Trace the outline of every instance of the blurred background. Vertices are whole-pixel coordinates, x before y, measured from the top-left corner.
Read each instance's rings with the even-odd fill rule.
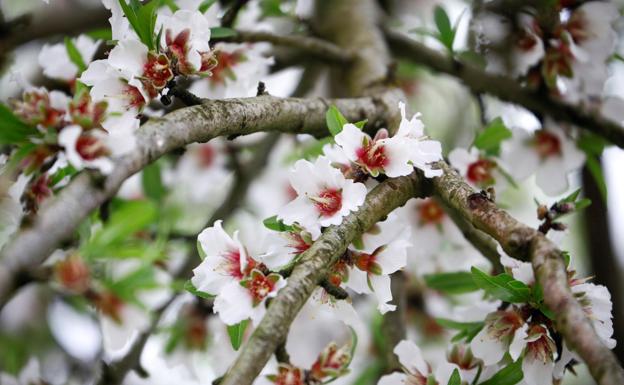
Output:
[[[88,241],[111,226],[95,213],[80,230],[75,243],[51,256],[46,265],[51,266],[84,243],[90,243],[93,260],[88,261],[95,277],[102,277],[103,285],[123,292],[134,301],[115,317],[98,316],[86,300],[64,293],[58,286],[34,282],[24,287],[0,313],[0,384],[27,383],[94,383],[94,371],[106,370],[106,364],[126,355],[146,328],[152,331],[137,367],[123,381],[128,384],[206,384],[221,375],[235,356],[224,327],[211,313],[209,306],[183,290],[184,281],[166,272],[183,268],[196,235],[228,200],[240,177],[235,162],[246,165],[263,158],[261,152],[269,146],[264,169],[226,214],[226,228],[246,227],[250,217],[263,219],[274,214],[277,207],[288,200],[286,172],[292,161],[309,153],[317,140],[305,135],[274,138],[267,135],[252,135],[231,141],[215,140],[206,145],[193,145],[159,160],[149,173],[157,172],[165,190],[155,209],[152,205],[129,207],[126,202],[144,202],[147,196],[145,171],[129,179],[111,206],[126,213],[148,212],[144,227],[132,235],[132,242],[104,245]],[[622,270],[624,259],[624,150],[608,146],[600,159],[608,194],[606,201],[589,169],[570,175],[570,191],[580,187],[593,204],[580,213],[565,218],[569,228],[560,238],[561,248],[570,252],[580,276],[594,276],[593,282],[606,285],[612,294],[617,357],[624,362],[624,294]],[[0,100],[5,103],[21,94],[26,84],[64,90],[68,86],[43,75],[40,54],[43,45],[62,42],[65,37],[87,33],[96,37],[108,28],[109,13],[98,0],[51,0],[49,5],[40,0],[0,0],[3,22],[0,28]],[[429,135],[442,142],[445,153],[456,147],[469,147],[478,129],[499,116],[508,127],[536,130],[542,123],[530,112],[484,95],[475,95],[456,79],[408,62],[396,61],[396,78],[408,97],[411,111],[420,112]],[[222,88],[193,84],[200,96],[212,98],[254,96],[258,81],[264,82],[269,93],[276,96],[326,96],[333,85],[325,63],[294,61],[283,51],[261,42],[248,55],[258,55],[262,64],[236,72],[236,79]],[[469,1],[379,0],[380,4],[388,13],[387,26],[405,32],[417,28],[434,28],[434,6],[442,5],[452,21],[458,22],[455,50],[472,50],[476,43],[473,12],[475,4]],[[417,265],[409,282],[414,288],[409,335],[432,357],[443,356],[449,336],[431,318],[449,313],[449,300],[423,287]],[[334,316],[310,307],[306,306],[293,326],[287,347],[293,362],[310,363],[329,341],[349,339],[348,329]],[[311,13],[306,1],[251,1],[240,15],[236,27],[264,29],[286,35],[300,32],[302,23]],[[354,305],[360,317],[356,328],[359,338],[358,351],[350,375],[336,383],[366,385],[376,376],[380,318],[371,302],[354,296]],[[538,226],[535,200],[550,204],[559,198],[544,195],[531,177],[516,188],[506,189],[496,200],[527,225]],[[624,61],[611,60],[602,97],[624,99]],[[563,384],[589,384],[593,382],[581,364],[577,376],[568,375]],[[435,38],[413,33],[409,36],[435,49],[444,49]],[[14,232],[17,222],[0,229],[0,248]],[[177,106],[152,105],[147,115],[157,116]],[[165,312],[160,323],[152,327],[152,313]],[[614,25],[619,38],[624,31],[621,17]],[[217,19],[229,3],[224,0],[215,12]],[[469,303],[473,298],[458,296],[455,303]],[[196,324],[182,327],[178,321],[182,318]],[[615,52],[624,57],[624,47],[619,42]],[[435,250],[425,258],[437,258]]]

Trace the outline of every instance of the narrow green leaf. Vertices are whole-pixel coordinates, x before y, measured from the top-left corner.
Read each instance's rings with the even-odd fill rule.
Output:
[[[3,104],[0,104],[0,145],[5,144],[18,144],[27,142],[29,136],[40,136],[39,131],[35,128],[25,123],[15,115],[8,107]]]
[[[171,11],[171,12],[175,12],[179,10],[180,9],[175,2],[175,0],[162,0],[163,4],[167,6]]]
[[[275,216],[273,216],[263,220],[263,223],[265,227],[271,230],[277,231],[279,232],[292,231],[293,227],[285,224]]]
[[[346,119],[334,104],[333,106],[332,104],[326,113],[326,120],[327,126],[332,136],[336,136],[338,134],[342,131],[344,125],[348,123]]]
[[[160,287],[155,277],[153,265],[145,265],[135,270],[116,281],[107,284],[108,288],[121,298],[127,301],[138,303],[137,295],[139,291],[153,289]]]
[[[518,383],[523,379],[522,365],[522,359],[520,359],[508,365],[499,371],[492,377],[488,380],[480,384],[482,385],[514,385]]]
[[[248,325],[249,321],[248,320],[244,320],[238,324],[234,325],[227,325],[227,329],[233,349],[237,352],[243,341],[244,333]]]
[[[354,123],[354,125],[358,128],[362,130],[365,126],[368,121],[368,119],[365,119]]]
[[[463,330],[470,329],[476,327],[481,327],[485,324],[482,322],[461,322],[448,319],[440,318],[436,318],[436,322],[441,326],[450,329],[459,330]]]
[[[453,51],[453,45],[455,36],[455,32],[451,25],[450,20],[444,8],[439,5],[435,7],[434,14],[434,19],[439,35],[439,39],[442,44],[451,52]]]
[[[217,0],[205,0],[199,5],[198,9],[201,13],[205,13],[212,5],[216,3]]]
[[[114,246],[128,237],[143,229],[155,220],[157,215],[157,207],[152,201],[144,200],[137,200],[123,203],[120,207],[113,211],[112,215],[102,228],[93,236],[91,240],[85,247],[85,252],[97,254]]]
[[[163,198],[166,194],[166,188],[162,182],[161,175],[161,169],[159,163],[155,162],[143,169],[142,175],[142,186],[144,191],[147,196],[157,202],[161,202]]]
[[[210,37],[213,38],[221,38],[234,36],[237,34],[235,30],[230,28],[222,27],[212,27],[214,28],[210,28]]]
[[[491,276],[475,267],[472,267],[471,270],[475,284],[480,288],[493,297],[506,302],[515,303],[529,302],[531,293],[530,288],[520,281],[518,281],[508,274],[502,274],[495,276]]]
[[[608,194],[607,187],[599,158],[596,158],[588,155],[586,162],[586,166],[590,172],[595,181],[600,192],[602,198],[604,202],[607,202],[607,198]]]
[[[499,117],[489,123],[487,127],[482,132],[477,135],[474,142],[474,146],[479,149],[484,151],[489,154],[494,155],[498,155],[500,148],[501,142],[511,137],[512,133],[505,125],[502,119]]]
[[[112,40],[112,32],[111,28],[98,28],[100,29],[96,29],[86,32],[86,35],[94,39],[107,41]]]
[[[461,385],[461,377],[459,372],[457,368],[455,368],[447,384],[448,385]]]
[[[570,203],[575,202],[581,191],[581,189],[579,188],[567,196],[563,199],[560,201],[566,203]]]
[[[87,69],[87,65],[86,65],[82,56],[80,52],[75,45],[71,38],[65,36],[65,40],[64,40],[67,53],[72,63],[78,68],[79,74]]]
[[[185,282],[184,286],[184,290],[198,297],[208,299],[213,299],[216,297],[215,296],[203,291],[198,290],[192,283],[189,279],[188,281]]]
[[[424,275],[425,283],[429,288],[443,292],[447,294],[459,294],[476,291],[480,288],[476,285],[471,273],[462,271],[460,272],[456,272],[433,274]]]

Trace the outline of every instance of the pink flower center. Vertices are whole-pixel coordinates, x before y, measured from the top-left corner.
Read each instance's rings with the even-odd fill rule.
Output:
[[[420,221],[425,224],[440,224],[443,219],[445,214],[442,208],[435,200],[431,199],[426,199],[418,208]]]
[[[90,135],[81,135],[77,140],[75,146],[76,150],[81,157],[86,160],[90,161],[109,154],[108,150],[102,141],[95,137]]]
[[[247,258],[247,264],[243,272],[240,259],[241,258],[239,250],[232,250],[225,253],[221,255],[222,261],[218,266],[218,270],[238,280],[242,279],[255,267],[257,263],[251,258]]]
[[[319,212],[322,217],[330,217],[337,213],[342,207],[342,191],[337,189],[328,188],[320,192],[318,196],[309,198],[314,202],[316,208]]]
[[[200,146],[198,153],[198,157],[200,166],[204,168],[208,168],[212,166],[216,157],[216,152],[213,146],[209,144],[204,144]]]
[[[146,101],[139,89],[136,86],[126,85],[124,92],[126,98],[128,102],[128,107],[140,109],[146,104]]]
[[[480,159],[468,165],[467,174],[467,179],[471,182],[477,184],[481,184],[491,182],[493,178],[491,173],[493,168],[495,167],[495,163],[487,159]]]
[[[547,363],[553,360],[553,355],[556,348],[553,340],[549,338],[546,329],[539,325],[532,325],[528,333],[528,338],[533,339],[539,335],[539,337],[533,341],[529,341],[527,344],[527,356],[539,362]]]
[[[561,143],[559,138],[555,135],[545,130],[540,130],[535,133],[534,140],[534,145],[537,152],[542,159],[553,156],[561,155]]]
[[[488,334],[493,337],[499,340],[507,339],[512,337],[515,331],[523,325],[524,321],[520,315],[515,311],[511,310],[509,311],[499,311],[489,314],[486,318],[486,325]]]
[[[300,368],[290,366],[290,365],[284,364],[280,365],[278,374],[273,381],[276,385],[304,385],[304,377],[302,372]]]
[[[385,149],[383,145],[379,143],[374,140],[369,140],[361,147],[356,150],[356,155],[359,163],[363,165],[370,170],[380,170],[384,168],[389,162],[387,157],[385,153]]]

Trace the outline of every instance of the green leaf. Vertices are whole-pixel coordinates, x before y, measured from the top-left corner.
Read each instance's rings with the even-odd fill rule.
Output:
[[[592,201],[588,198],[583,198],[575,202],[575,211],[583,210],[584,209],[591,205]]]
[[[443,292],[447,294],[460,294],[475,291],[479,289],[474,280],[470,272],[460,271],[461,272],[456,272],[433,274],[424,275],[425,283],[429,288]]]
[[[171,12],[175,12],[179,10],[180,9],[175,2],[175,0],[161,0],[163,4],[167,6],[171,11]]]
[[[455,368],[447,384],[448,385],[461,385],[461,377],[457,368]]]
[[[36,128],[25,123],[15,115],[8,107],[3,104],[0,104],[0,145],[7,144],[19,144],[27,142],[30,136],[40,136],[39,130],[38,132]]]
[[[436,26],[438,30],[438,38],[443,45],[451,52],[453,51],[453,45],[455,37],[455,30],[452,28],[450,20],[446,12],[442,6],[436,5],[434,12],[434,19]]]
[[[469,342],[475,337],[484,326],[484,322],[460,322],[447,319],[437,318],[436,321],[442,327],[455,330],[459,330],[459,333],[454,336],[451,341],[453,342],[457,342],[464,339]]]
[[[72,176],[77,173],[77,171],[73,166],[69,165],[65,167],[58,169],[54,174],[50,176],[50,186],[54,186],[68,176]]]
[[[366,119],[353,123],[355,126],[361,130],[362,130],[368,121],[368,119]]]
[[[227,329],[233,349],[237,352],[243,341],[244,333],[248,325],[249,321],[248,320],[244,320],[238,324],[234,325],[227,325]]]
[[[210,36],[212,38],[222,38],[227,37],[236,36],[237,32],[233,29],[224,27],[214,27],[209,29],[211,33]]]
[[[126,238],[143,229],[154,221],[157,216],[157,205],[151,201],[145,200],[132,201],[124,202],[120,207],[113,211],[109,219],[104,225],[101,230],[96,233],[85,247],[84,253],[89,254],[99,254],[107,250],[114,249],[114,246],[118,244]]]
[[[156,162],[151,164],[144,169],[142,173],[142,186],[146,196],[152,199],[157,202],[161,202],[163,198],[166,194],[166,189],[162,183],[160,166],[158,162]]]
[[[217,0],[205,0],[199,5],[198,9],[201,13],[205,13],[212,5],[216,3]]]
[[[475,267],[472,267],[471,270],[475,284],[480,288],[493,297],[506,302],[517,303],[529,302],[531,298],[531,293],[530,288],[520,281],[515,280],[511,275],[505,273],[495,276],[491,276]]]
[[[607,187],[599,158],[594,157],[588,155],[586,162],[586,166],[590,173],[594,179],[600,192],[602,198],[604,202],[607,202],[607,197],[608,193],[607,191]]]
[[[109,28],[101,28],[99,29],[95,29],[88,32],[86,32],[86,35],[94,39],[97,39],[107,41],[112,40],[112,30]]]
[[[64,40],[67,53],[72,63],[76,65],[80,74],[87,69],[87,65],[86,65],[82,56],[80,52],[75,45],[71,38],[65,36],[65,40]]]
[[[153,265],[146,265],[137,269],[118,280],[107,284],[108,288],[121,298],[128,302],[141,303],[137,298],[138,291],[145,290],[158,288],[159,285],[155,277]]]
[[[342,131],[344,125],[348,123],[346,119],[334,104],[333,106],[332,104],[326,113],[326,120],[327,126],[332,136],[336,136],[338,134]]]
[[[522,365],[522,359],[518,359],[517,361],[510,364],[505,367],[499,371],[492,377],[488,380],[479,385],[514,385],[518,383],[523,379]]]
[[[189,279],[188,281],[185,282],[184,286],[184,290],[198,297],[208,299],[213,299],[216,297],[215,296],[206,292],[198,290],[192,283]]]
[[[587,132],[583,132],[577,141],[577,146],[586,153],[598,156],[602,155],[603,150],[609,143],[607,140],[600,136],[592,133]]]
[[[512,137],[512,133],[505,125],[500,117],[498,117],[489,123],[487,127],[482,132],[477,135],[474,142],[474,146],[479,149],[482,150],[491,155],[495,155],[499,154],[501,142]]]
[[[265,227],[271,230],[277,231],[279,232],[292,231],[294,227],[284,224],[283,221],[279,220],[276,215],[271,217],[270,217],[263,220],[263,223]]]
[[[260,0],[260,8],[262,12],[262,17],[281,17],[286,15],[282,10],[280,5],[282,0]]]
[[[139,0],[130,0],[129,4],[124,0],[118,0],[122,9],[130,24],[141,41],[147,46],[150,51],[156,51],[158,42],[155,41],[155,27],[157,14],[156,12],[160,6],[160,0],[153,0],[143,5]]]
[[[571,203],[576,201],[577,197],[580,195],[581,189],[579,188],[560,201],[566,203]]]

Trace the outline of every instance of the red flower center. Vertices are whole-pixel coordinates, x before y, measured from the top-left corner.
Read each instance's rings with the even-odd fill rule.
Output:
[[[251,258],[247,258],[247,264],[244,270],[242,272],[240,257],[240,252],[237,250],[233,250],[225,253],[220,256],[224,259],[221,263],[218,268],[220,270],[226,274],[231,276],[239,280],[243,279],[247,275],[255,268],[257,264],[256,261]]]
[[[561,155],[561,144],[560,140],[556,135],[549,132],[545,130],[540,130],[535,133],[534,140],[534,145],[537,152],[541,158],[546,158],[552,156]]]
[[[427,224],[437,224],[441,223],[443,219],[445,214],[442,208],[435,200],[431,199],[426,199],[418,208],[419,212],[419,216],[422,223]]]
[[[281,364],[278,370],[278,373],[274,380],[271,380],[277,385],[304,385],[304,376],[302,370],[296,367],[291,366],[286,364]]]
[[[73,256],[65,260],[60,262],[55,266],[55,270],[58,281],[66,288],[78,293],[83,293],[89,288],[89,270],[87,266],[81,258]]]
[[[357,268],[361,270],[366,272],[370,272],[371,268],[373,267],[376,260],[376,256],[374,254],[360,253],[359,253],[356,258],[355,265],[356,263]]]
[[[140,109],[146,104],[146,101],[139,89],[135,86],[127,85],[125,88],[125,94],[128,101],[128,107]]]
[[[81,157],[86,160],[90,161],[109,154],[108,150],[102,141],[95,137],[90,135],[81,135],[77,140],[75,146],[76,150]]]
[[[164,54],[157,55],[150,53],[148,55],[148,59],[144,66],[143,73],[145,79],[143,82],[145,85],[147,90],[151,97],[156,97],[159,91],[165,87],[168,81],[172,79],[174,75],[170,65],[169,59]]]
[[[476,184],[480,184],[492,182],[493,178],[491,173],[493,168],[495,167],[495,163],[487,159],[480,159],[468,165],[467,173],[467,177],[469,181]]]
[[[363,165],[370,170],[381,170],[388,164],[388,160],[386,155],[384,146],[375,142],[374,140],[369,140],[361,147],[356,150],[356,155],[359,163]]]
[[[216,65],[212,69],[212,74],[211,78],[213,82],[218,83],[224,83],[226,77],[230,77],[233,75],[232,68],[238,64],[243,58],[242,52],[238,50],[233,52],[217,51],[215,53]]]
[[[333,215],[339,211],[342,207],[342,191],[337,189],[328,188],[320,192],[320,194],[316,197],[311,198],[313,201],[317,209],[322,217],[329,217]]]
[[[272,292],[276,283],[263,274],[259,273],[260,274],[252,274],[251,280],[249,282],[247,287],[253,299],[255,304],[260,303],[268,294]]]

